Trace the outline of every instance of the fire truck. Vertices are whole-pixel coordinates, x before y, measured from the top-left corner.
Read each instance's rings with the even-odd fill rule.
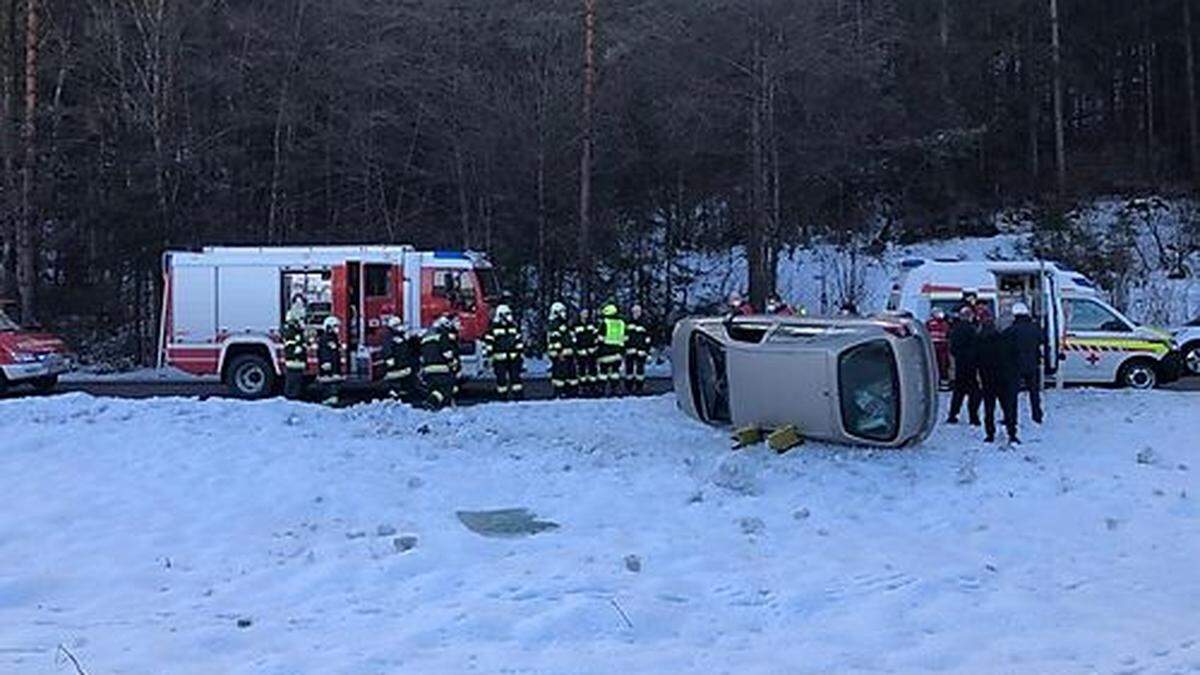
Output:
[[[499,295],[494,270],[484,256],[475,252],[419,251],[410,246],[361,246],[308,247],[207,247],[198,252],[172,251],[164,254],[164,292],[159,343],[159,367],[169,366],[200,376],[219,376],[235,396],[254,399],[272,395],[283,374],[283,353],[280,333],[288,308],[300,301],[306,309],[306,332],[312,337],[327,317],[336,316],[341,322],[341,339],[350,381],[362,383],[377,381],[383,376],[374,357],[381,347],[384,314],[399,315],[410,330],[425,329],[445,314],[458,318],[464,377],[477,376],[482,367],[480,340],[488,329],[491,306]],[[315,374],[315,356],[310,349],[309,374]]]
[[[23,327],[18,320],[9,317],[19,317],[15,302],[0,299],[0,393],[9,387],[28,384],[41,393],[54,390],[60,376],[71,368],[71,357],[65,343],[57,336],[37,330],[30,330]]]

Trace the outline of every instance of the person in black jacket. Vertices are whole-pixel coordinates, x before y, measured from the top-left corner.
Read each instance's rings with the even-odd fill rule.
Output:
[[[967,404],[971,426],[980,425],[979,412],[981,398],[976,350],[977,346],[977,330],[974,310],[968,306],[960,310],[958,319],[951,328],[949,334],[950,351],[954,361],[954,384],[948,423],[957,424],[964,400]]]
[[[993,321],[985,317],[981,323],[977,337],[977,361],[982,388],[986,442],[995,442],[995,413],[996,403],[1000,405],[1008,438],[1010,443],[1019,443],[1017,432],[1016,388],[1017,368],[1016,350],[1010,333],[997,331]]]
[[[1032,319],[1029,308],[1026,304],[1018,302],[1013,305],[1012,312],[1015,321],[1005,331],[1014,346],[1016,361],[1016,397],[1023,391],[1027,391],[1029,395],[1032,417],[1035,423],[1042,424],[1044,417],[1041,400],[1040,358],[1044,339],[1041,327]]]
[[[383,380],[391,393],[401,399],[410,399],[415,395],[417,386],[416,377],[419,364],[419,356],[414,354],[413,343],[401,318],[389,313],[385,315],[382,337]]]
[[[329,316],[323,322],[317,345],[318,369],[317,380],[323,391],[323,403],[327,405],[336,406],[340,404],[340,386],[345,380],[344,348],[341,342],[341,322],[336,316]]]

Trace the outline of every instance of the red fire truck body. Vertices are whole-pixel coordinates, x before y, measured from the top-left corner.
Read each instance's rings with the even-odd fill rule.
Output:
[[[459,319],[463,373],[470,378],[482,367],[478,342],[489,326],[490,307],[498,292],[492,267],[482,255],[468,252],[418,251],[408,246],[338,246],[334,247],[210,247],[198,252],[168,252],[164,257],[165,290],[160,333],[159,363],[198,375],[219,376],[239,397],[256,398],[271,395],[283,371],[280,331],[289,307],[299,299],[306,308],[306,328],[312,334],[330,314],[340,319],[348,373],[353,380],[372,381],[382,375],[371,365],[382,341],[383,314],[391,311],[413,330],[428,328],[439,316],[450,314]],[[315,367],[310,349],[310,370]]]

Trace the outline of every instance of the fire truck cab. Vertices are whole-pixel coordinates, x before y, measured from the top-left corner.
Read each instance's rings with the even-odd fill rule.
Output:
[[[0,298],[0,393],[12,386],[29,384],[38,392],[48,392],[54,389],[61,374],[65,373],[70,369],[72,360],[66,345],[58,336],[35,329],[30,329],[21,325],[18,309],[15,302]]]
[[[382,343],[383,316],[389,312],[401,317],[410,330],[427,328],[442,314],[458,317],[464,377],[477,376],[482,364],[479,340],[489,327],[490,307],[499,292],[492,267],[482,255],[470,252],[418,251],[409,246],[342,246],[334,247],[209,247],[197,252],[170,251],[164,255],[165,286],[159,345],[159,364],[197,375],[219,376],[237,396],[256,399],[272,395],[284,369],[280,331],[289,307],[299,300],[306,307],[306,331],[311,338],[330,314],[340,319],[345,371],[353,382],[370,382],[382,378],[374,358]],[[315,373],[315,357],[310,349],[309,374]]]

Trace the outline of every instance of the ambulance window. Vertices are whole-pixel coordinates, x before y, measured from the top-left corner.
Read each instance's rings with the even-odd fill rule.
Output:
[[[1072,331],[1093,332],[1097,331],[1110,332],[1131,332],[1132,330],[1128,323],[1098,303],[1089,300],[1071,299],[1066,301],[1067,319],[1068,330]]]
[[[840,356],[838,367],[841,413],[845,430],[852,436],[869,440],[887,442],[894,440],[899,435],[900,403],[900,391],[896,360],[891,346],[886,341],[880,340],[854,347]]]
[[[390,295],[388,289],[388,282],[390,266],[386,265],[368,265],[366,267],[364,283],[367,297],[372,298],[387,297]]]

